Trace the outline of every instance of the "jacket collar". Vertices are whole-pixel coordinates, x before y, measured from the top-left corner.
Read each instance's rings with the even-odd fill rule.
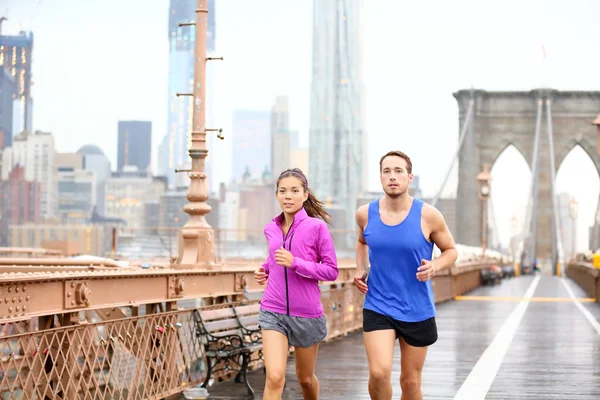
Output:
[[[308,218],[308,215],[303,206],[295,215],[294,218],[294,223],[298,223],[302,221],[307,218]],[[281,226],[282,222],[286,219],[283,212],[279,215],[272,219],[277,225]]]

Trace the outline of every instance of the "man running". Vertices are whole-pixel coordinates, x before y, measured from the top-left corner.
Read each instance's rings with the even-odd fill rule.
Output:
[[[454,264],[457,258],[454,240],[440,212],[436,208],[408,195],[408,188],[413,179],[411,159],[401,151],[390,151],[380,159],[380,177],[385,196],[359,208],[355,214],[359,232],[356,246],[357,270],[354,283],[361,292],[366,294],[363,313],[364,342],[369,364],[369,393],[374,400],[392,398],[391,374],[395,341],[399,339],[401,354],[401,376],[402,400],[422,400],[421,375],[428,347],[437,341],[434,298],[430,280],[437,272]],[[434,243],[441,251],[441,257],[431,260]]]

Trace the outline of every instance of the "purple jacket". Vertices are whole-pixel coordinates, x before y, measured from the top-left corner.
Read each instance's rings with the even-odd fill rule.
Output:
[[[283,212],[266,226],[264,231],[268,244],[269,256],[263,265],[268,275],[268,279],[261,304],[261,308],[272,312],[299,317],[312,318],[320,318],[323,314],[323,307],[320,300],[319,281],[335,281],[338,275],[337,260],[332,238],[325,222],[317,218],[309,217],[303,207],[295,216],[287,235],[283,235],[281,224],[284,220]],[[287,268],[279,265],[275,261],[275,251],[283,247],[291,252],[294,257],[291,267]]]

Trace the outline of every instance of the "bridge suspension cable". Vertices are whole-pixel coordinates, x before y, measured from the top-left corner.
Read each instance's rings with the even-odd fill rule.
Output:
[[[541,126],[541,117],[543,106],[543,101],[539,98],[536,122],[536,129],[532,162],[531,193],[528,204],[522,233],[521,264],[527,259],[532,261],[536,259],[536,242],[535,238],[537,231],[537,223],[536,212],[538,205],[538,185],[539,163],[539,145]],[[551,99],[546,99],[546,118],[550,164],[550,175],[552,210],[552,260],[553,272],[556,273],[557,263],[564,259],[564,252],[562,246],[562,242],[559,238],[560,226],[560,221],[558,209],[558,199],[556,191],[556,173],[554,147],[551,103]]]
[[[535,240],[532,240],[536,230],[536,218],[532,217],[537,206],[537,187],[538,165],[539,145],[542,117],[542,111],[543,103],[542,99],[538,99],[538,103],[536,121],[536,127],[534,141],[534,146],[532,158],[532,172],[529,192],[530,194],[526,211],[526,214],[522,231],[520,243],[521,263],[522,265],[527,253],[526,248],[528,244],[531,244],[529,255],[532,260],[535,258]]]
[[[469,128],[472,121],[472,117],[474,106],[474,99],[472,91],[471,96],[463,125],[459,138],[459,144],[457,150],[451,163],[447,171],[446,175],[438,192],[434,198],[432,202],[432,206],[435,207],[440,198],[444,188],[449,178],[449,176],[459,156],[461,150],[467,133]]]
[[[564,257],[562,246],[562,242],[559,238],[560,226],[560,220],[558,210],[558,199],[556,191],[555,155],[553,141],[553,132],[551,108],[551,99],[547,99],[546,102],[547,128],[550,158],[551,182],[551,189],[552,211],[553,219],[552,238],[553,242],[552,251],[553,271],[555,275],[557,272],[557,263]]]

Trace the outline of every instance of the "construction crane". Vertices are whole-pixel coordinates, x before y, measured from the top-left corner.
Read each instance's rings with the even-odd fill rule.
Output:
[[[0,35],[2,35],[2,22],[8,20],[8,18],[4,17],[0,17]]]

